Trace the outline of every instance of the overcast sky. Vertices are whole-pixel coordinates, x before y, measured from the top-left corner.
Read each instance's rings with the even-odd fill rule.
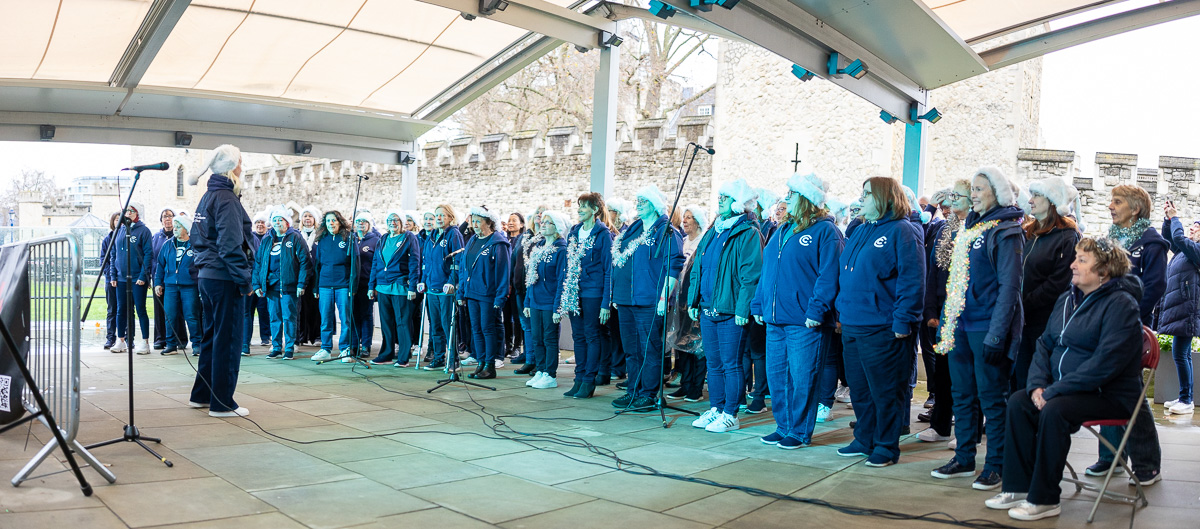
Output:
[[[1139,166],[1156,168],[1158,155],[1200,157],[1200,126],[1190,121],[1200,116],[1200,70],[1192,65],[1200,45],[1200,17],[1192,17],[1096,41],[1048,55],[1044,60],[1041,108],[1041,147],[1076,151],[1081,157],[1083,174],[1090,174],[1096,151],[1139,154]],[[0,142],[0,187],[8,187],[8,181],[24,169],[39,169],[54,175],[60,186],[66,186],[76,176],[113,174],[130,163],[130,147],[115,146],[30,142]],[[706,56],[679,71],[698,87],[715,80],[715,62]],[[1154,0],[1136,0],[1148,4]]]

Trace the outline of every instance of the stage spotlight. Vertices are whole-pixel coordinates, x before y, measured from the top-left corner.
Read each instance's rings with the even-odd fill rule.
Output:
[[[507,0],[479,0],[479,13],[485,16],[489,16],[498,11],[503,11],[507,8],[509,4]]]
[[[666,4],[658,0],[651,0],[648,11],[655,16],[665,20],[676,14],[676,9],[672,6]]]
[[[189,134],[180,130],[175,133],[175,147],[188,147],[191,145],[193,137]]]
[[[942,117],[941,113],[935,108],[930,108],[926,113],[918,115],[915,106],[912,111],[912,121],[923,120],[935,125]]]
[[[307,155],[311,154],[312,150],[312,144],[307,142],[299,141],[294,141],[294,153],[298,155]]]
[[[623,39],[615,34],[605,31],[601,31],[599,34],[599,44],[601,48],[618,47],[623,43]]]
[[[475,20],[477,18],[475,15],[464,12],[460,12],[460,15],[464,20],[471,21]]]
[[[797,77],[801,82],[806,82],[814,78],[814,74],[806,69],[798,65],[794,64],[791,68],[793,75]]]
[[[40,125],[40,140],[45,141],[49,141],[53,139],[56,131],[56,127],[52,125]]]
[[[827,65],[829,76],[849,75],[855,79],[860,79],[865,76],[868,70],[867,66],[859,59],[854,60],[845,68],[838,68],[840,54],[836,52],[831,53]]]
[[[698,11],[707,12],[711,12],[711,3],[707,0],[689,0],[689,6]]]
[[[398,156],[398,163],[402,165],[407,165],[411,164],[415,161],[409,152],[405,151],[399,151]]]
[[[884,110],[881,110],[880,117],[885,123],[890,124],[894,123],[900,119],[896,117]]]

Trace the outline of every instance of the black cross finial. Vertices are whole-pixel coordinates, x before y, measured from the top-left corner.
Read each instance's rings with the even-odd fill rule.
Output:
[[[791,161],[794,165],[793,172],[798,172],[798,167],[801,162],[799,155],[799,148],[800,146],[798,142],[796,145],[796,150],[794,159]]]

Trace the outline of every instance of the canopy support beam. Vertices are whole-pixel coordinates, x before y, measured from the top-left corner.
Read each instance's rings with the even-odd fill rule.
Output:
[[[110,77],[108,86],[132,89],[136,87],[187,8],[192,0],[155,0]]]
[[[619,52],[610,47],[601,48],[600,65],[595,77],[593,109],[591,171],[590,189],[607,197],[611,195],[615,170],[615,153],[617,145],[616,130],[616,123],[619,69]]]

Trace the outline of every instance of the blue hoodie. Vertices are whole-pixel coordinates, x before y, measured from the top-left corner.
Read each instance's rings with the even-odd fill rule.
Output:
[[[133,224],[129,246],[131,273],[134,282],[141,280],[149,284],[152,278],[154,255],[152,245],[152,236],[150,230],[139,220]],[[115,251],[112,259],[109,264],[109,277],[122,282],[126,280],[127,257],[125,236],[126,226],[120,226],[112,239]]]
[[[895,334],[909,335],[913,333],[922,316],[925,268],[924,249],[911,222],[907,218],[895,219],[889,210],[880,221],[862,223],[853,230],[840,259],[838,310],[842,326],[874,327],[889,326]]]
[[[308,248],[301,233],[293,228],[289,228],[281,238],[272,227],[260,240],[252,281],[254,290],[262,290],[266,293],[271,282],[269,277],[273,250],[277,240],[281,245],[279,254],[273,258],[277,261],[278,275],[275,285],[282,290],[293,294],[296,288],[306,289],[309,282],[310,257]]]
[[[832,327],[837,319],[833,306],[838,293],[839,259],[846,242],[830,216],[819,220],[799,233],[792,233],[793,224],[786,223],[776,228],[764,249],[762,271],[751,306],[751,314],[763,317],[765,322],[777,325],[804,325],[809,318],[826,326]]]
[[[1024,323],[1021,302],[1022,274],[1022,254],[1024,242],[1024,232],[1019,224],[1025,215],[1020,208],[1013,206],[995,207],[981,216],[973,211],[969,213],[962,227],[968,230],[982,222],[999,220],[996,226],[970,242],[969,258],[970,262],[969,279],[961,318],[964,332],[987,332],[984,344],[1003,348],[1008,345],[1010,358],[1015,360]]]
[[[363,287],[367,286],[370,280],[375,253],[376,249],[382,238],[380,233],[372,225],[371,229],[360,237],[356,237],[356,245],[358,252],[356,261],[353,266],[357,272],[358,286]]]
[[[555,250],[545,255],[536,263],[528,262],[526,266],[536,266],[537,280],[534,284],[526,288],[525,306],[532,309],[547,311],[554,311],[561,295],[561,290],[567,262],[566,254],[567,242],[559,236],[553,243]],[[541,245],[531,252],[530,259],[538,253],[538,248],[545,245]]]
[[[174,232],[167,232],[164,228],[152,236],[152,256],[154,257],[151,261],[151,277],[157,277],[156,270],[158,262],[159,262],[158,257],[164,244],[170,241],[174,238]]]
[[[349,288],[350,269],[351,265],[349,251],[350,241],[344,235],[348,233],[344,230],[335,236],[327,233],[314,244],[312,250],[312,260],[315,271],[316,280],[313,289],[325,288],[338,289]]]
[[[400,282],[402,287],[411,292],[416,292],[417,286],[421,279],[420,267],[421,263],[421,250],[418,236],[410,232],[404,232],[394,236],[390,234],[383,238],[378,240],[370,267],[368,289],[377,290],[378,285],[390,285]],[[385,261],[385,252],[381,246],[390,244],[394,249],[389,260]]]
[[[421,280],[426,284],[426,291],[436,295],[442,293],[444,284],[457,284],[457,277],[453,268],[458,256],[447,258],[453,253],[463,248],[463,238],[457,226],[450,226],[438,236],[436,231],[432,232],[424,244],[422,251]]]
[[[195,253],[190,241],[180,241],[175,238],[171,238],[162,245],[156,261],[154,284],[170,287],[195,287],[197,278],[193,275],[192,268]]]
[[[660,215],[650,227],[647,243],[639,246],[628,259],[623,267],[612,267],[612,287],[611,300],[613,304],[631,306],[656,306],[668,277],[677,278],[683,267],[682,239],[677,231],[670,228],[666,215]],[[632,242],[642,236],[644,224],[643,219],[638,219],[627,227],[620,239],[620,250],[627,250]]]
[[[477,253],[463,252],[459,254],[460,281],[456,293],[456,299],[460,300],[469,299],[479,301],[492,301],[494,307],[504,307],[509,291],[509,269],[511,262],[511,247],[508,238],[501,231],[497,231],[481,241]],[[469,248],[478,236],[473,236],[465,246]]]
[[[608,308],[611,304],[611,296],[612,258],[611,254],[612,242],[612,236],[607,227],[602,222],[596,222],[591,230],[592,246],[589,252],[581,257],[581,266],[578,289],[580,298],[601,298],[601,308]],[[570,240],[578,240],[582,224],[576,224],[571,229],[567,238],[569,250]],[[555,303],[561,304],[561,299]]]
[[[208,189],[196,207],[190,239],[196,254],[194,264],[198,270],[198,278],[231,281],[240,287],[243,293],[249,293],[251,281],[251,259],[248,254],[253,252],[252,223],[234,190],[233,182],[227,176],[213,174],[208,181]]]

